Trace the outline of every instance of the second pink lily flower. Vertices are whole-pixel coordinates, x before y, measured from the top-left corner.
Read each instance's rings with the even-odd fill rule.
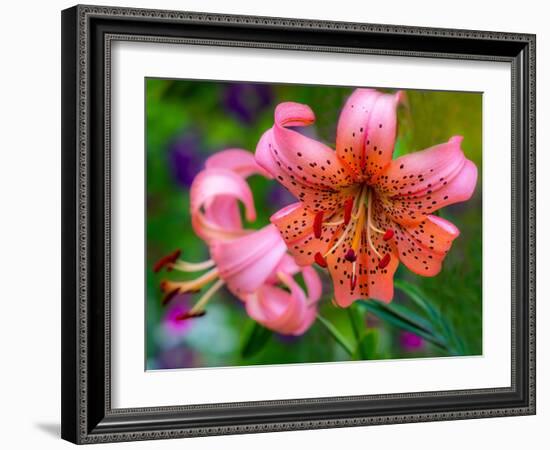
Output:
[[[189,311],[180,315],[177,319],[182,320],[203,315],[207,304],[218,290],[224,285],[244,303],[249,316],[269,329],[285,334],[302,335],[316,319],[317,303],[321,295],[321,283],[318,275],[312,267],[299,267],[288,253],[286,246],[275,226],[270,224],[257,231],[243,228],[239,206],[239,200],[244,206],[246,219],[253,222],[256,217],[253,196],[245,178],[254,174],[268,175],[255,162],[253,154],[241,149],[230,149],[215,154],[207,160],[205,169],[196,176],[191,187],[191,217],[194,230],[208,245],[212,259],[197,263],[182,261],[178,250],[161,259],[154,267],[155,272],[165,269],[186,272],[207,272],[189,281],[162,281],[161,287],[165,294],[164,303],[168,302],[176,295],[188,292],[196,292],[209,286]],[[307,290],[307,294],[293,278],[298,272],[302,274]]]
[[[275,124],[261,137],[256,150],[256,160],[297,198],[297,202],[284,208],[272,216],[271,221],[279,230],[290,252],[301,265],[317,264],[329,270],[334,286],[334,297],[337,304],[345,308],[359,298],[372,298],[388,302],[393,299],[393,277],[400,261],[420,276],[434,276],[439,272],[444,259],[459,231],[455,225],[433,213],[444,206],[467,200],[473,195],[477,179],[477,167],[465,157],[461,148],[462,136],[453,136],[448,142],[392,160],[396,136],[397,120],[396,109],[404,93],[387,94],[371,89],[356,89],[348,99],[338,121],[335,150],[290,128],[311,125],[315,119],[313,111],[306,105],[290,102],[279,104],[275,111]]]

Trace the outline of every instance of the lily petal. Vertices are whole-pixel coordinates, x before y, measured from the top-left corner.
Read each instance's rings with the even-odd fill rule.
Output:
[[[310,328],[311,325],[315,322],[317,315],[317,305],[322,293],[322,284],[319,276],[313,268],[309,267],[305,267],[302,269],[302,273],[307,289],[307,302],[303,318],[302,317],[301,325],[294,331],[293,335],[301,335]]]
[[[399,263],[396,251],[390,243],[384,241],[381,234],[373,233],[369,242],[365,229],[363,233],[356,261],[352,263],[345,258],[351,244],[351,237],[346,238],[339,246],[327,256],[328,268],[334,285],[334,300],[339,307],[348,307],[357,299],[374,298],[381,301],[390,302],[393,297],[393,277]],[[379,255],[383,256],[388,254],[390,259],[387,265],[383,268],[379,268],[380,260]],[[356,282],[352,285],[353,267],[355,263]],[[373,245],[378,253],[373,250]]]
[[[453,242],[460,234],[458,228],[448,221],[440,217],[429,215],[424,221],[417,225],[412,227],[405,227],[398,225],[395,232],[395,240],[399,254],[399,259],[413,272],[423,276],[435,276],[440,272],[443,261]]]
[[[404,225],[418,223],[423,220],[425,216],[447,205],[468,200],[474,192],[477,180],[477,168],[472,162],[466,159],[460,145],[463,137],[455,136],[446,143],[435,146],[431,148],[401,157],[392,162],[376,181],[376,189],[381,195],[386,212],[391,215],[394,220]]]
[[[263,135],[258,144],[256,151],[257,163],[274,176],[298,199],[307,205],[309,209],[318,210],[322,208],[330,210],[338,207],[345,197],[344,188],[352,184],[353,180],[350,174],[337,157],[335,152],[329,147],[313,139],[307,137],[293,130],[286,128],[287,126],[308,125],[314,121],[314,114],[308,106],[289,102],[278,105],[275,112],[275,125]]]
[[[292,277],[280,272],[280,279],[290,292],[278,287],[270,285],[264,285],[255,293],[249,296],[245,304],[248,314],[254,319],[268,328],[283,334],[300,335],[304,333],[311,325],[315,319],[317,310],[316,303],[308,304],[305,293]],[[308,278],[311,285],[313,274],[309,273]],[[320,281],[315,273],[316,280],[315,283]]]
[[[240,200],[245,206],[245,214],[248,221],[255,221],[256,215],[252,193],[244,178],[229,170],[217,168],[202,170],[195,178],[190,190],[192,224],[196,233],[202,238],[208,242],[226,234],[229,238],[235,233],[239,234],[241,227],[240,217],[237,218],[236,201]]]
[[[272,178],[271,174],[258,165],[252,152],[237,148],[233,148],[218,152],[208,158],[205,163],[206,169],[218,168],[227,169],[240,175],[245,178],[256,174],[262,175],[267,178]]]
[[[402,91],[392,94],[385,94],[372,89],[356,89],[348,99],[339,117],[336,140],[336,152],[339,158],[355,175],[358,179],[368,180],[376,175],[391,161],[395,144],[397,125],[396,107],[404,96]]]
[[[316,253],[324,254],[327,250],[337,235],[337,227],[331,227],[324,225],[321,230],[321,234],[319,238],[315,237],[313,229],[313,225],[315,218],[315,213],[307,209],[300,201],[287,206],[272,215],[270,219],[272,224],[276,226],[288,248],[288,250],[295,260],[298,265],[304,266],[313,264],[315,260],[314,258]]]
[[[272,285],[265,285],[246,301],[245,306],[249,316],[267,328],[282,334],[291,334],[299,328],[306,307],[304,298],[296,300],[294,296],[283,289]]]
[[[228,288],[238,296],[256,291],[270,276],[280,263],[286,252],[286,246],[277,229],[272,225],[268,225],[262,229],[232,240],[223,242],[217,241],[213,242],[210,249],[212,258],[218,267],[220,278],[226,281]]]
[[[205,212],[204,213],[205,217],[210,223],[215,224],[226,231],[233,232],[242,229],[242,224],[241,215],[238,202],[234,197],[223,195],[214,197],[209,203],[208,206],[204,208]]]
[[[322,294],[322,284],[318,274],[312,267],[307,266],[302,269],[302,274],[307,290],[307,299],[309,304],[312,304],[318,302]]]

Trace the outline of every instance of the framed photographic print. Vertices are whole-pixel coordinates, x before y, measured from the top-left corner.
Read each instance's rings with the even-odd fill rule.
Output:
[[[87,443],[535,414],[535,35],[88,6],[76,6],[62,12],[62,174],[63,178],[62,437],[76,443]]]

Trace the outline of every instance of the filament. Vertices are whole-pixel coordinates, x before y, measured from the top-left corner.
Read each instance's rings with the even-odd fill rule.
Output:
[[[199,313],[203,311],[206,305],[212,297],[225,283],[224,281],[220,279],[210,287],[192,308],[189,312],[189,314],[194,315]]]
[[[193,272],[205,270],[211,268],[215,264],[213,260],[210,259],[205,261],[196,263],[179,260],[172,264],[172,268],[180,271],[187,272]]]

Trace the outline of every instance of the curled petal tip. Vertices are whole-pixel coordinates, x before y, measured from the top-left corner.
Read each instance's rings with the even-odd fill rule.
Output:
[[[449,143],[452,143],[461,144],[463,140],[463,136],[459,135],[454,135],[456,136],[452,136],[449,140]]]
[[[274,118],[276,124],[286,127],[291,126],[306,126],[312,124],[315,120],[315,116],[313,110],[308,105],[292,102],[285,102],[279,104],[276,108]]]
[[[407,97],[406,92],[402,90],[398,90],[394,95],[396,107],[399,104],[403,104],[407,101]]]

